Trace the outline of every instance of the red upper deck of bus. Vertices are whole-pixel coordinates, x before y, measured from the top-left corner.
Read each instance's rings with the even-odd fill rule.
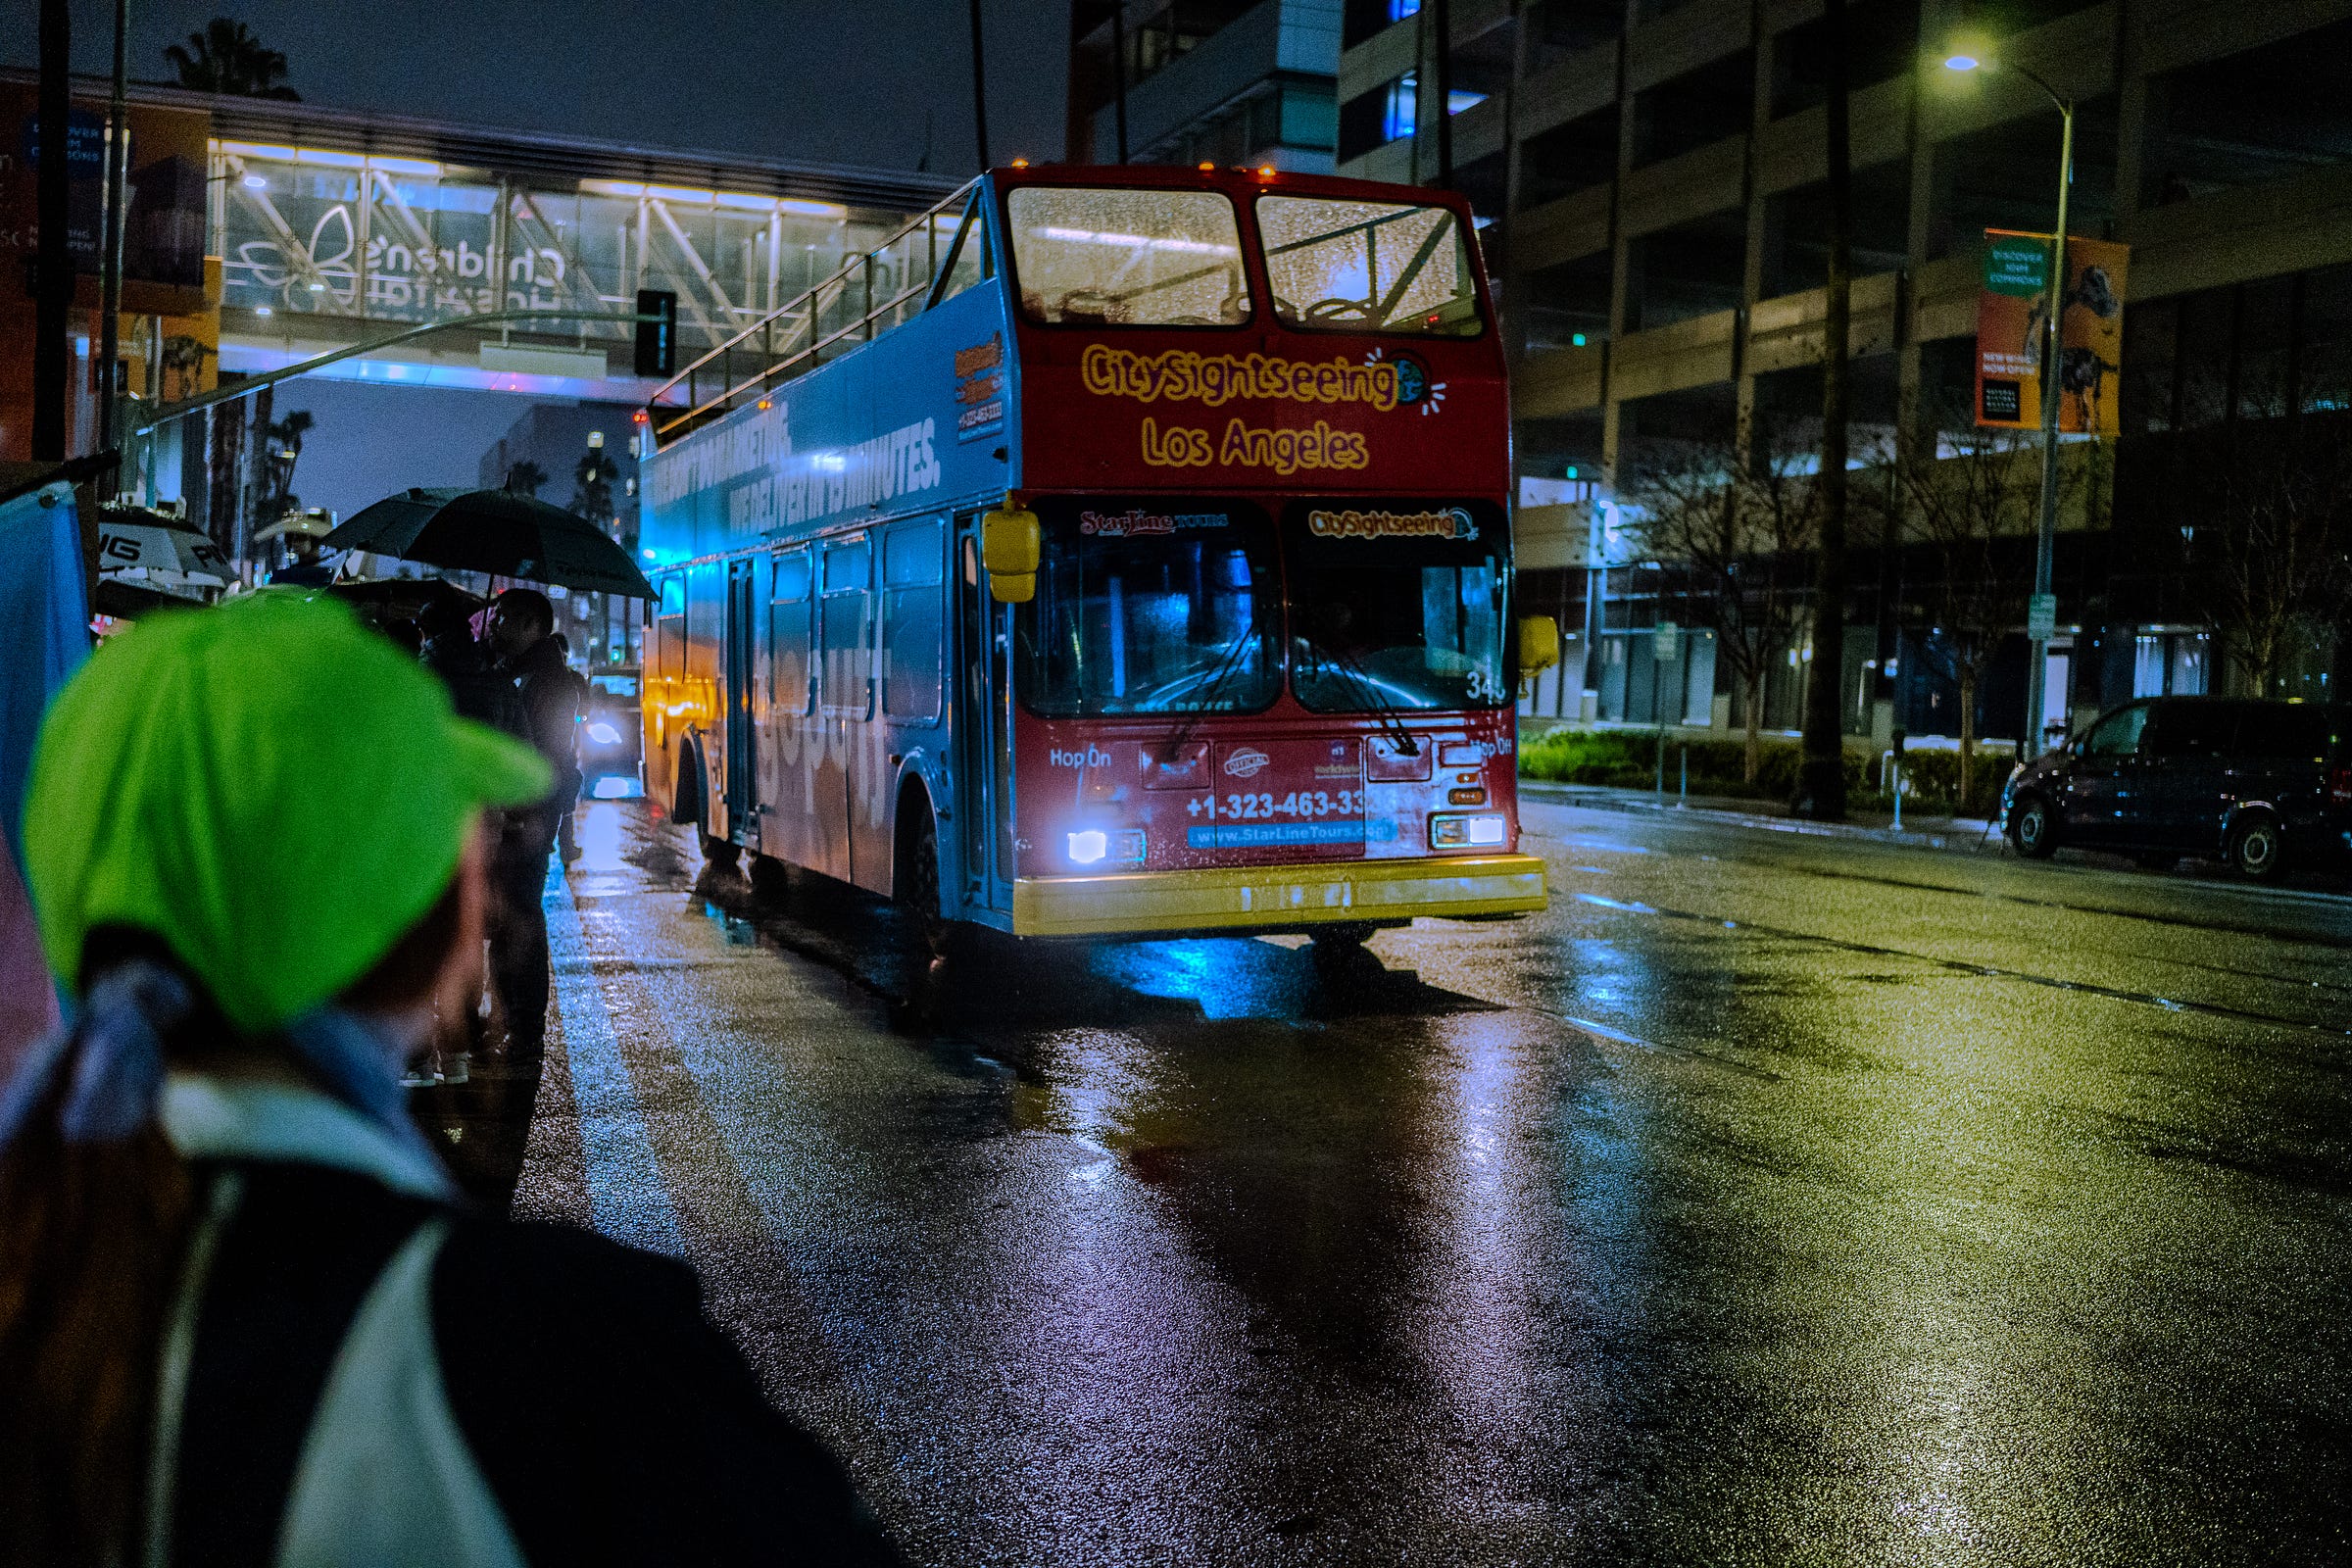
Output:
[[[1053,167],[996,171],[1008,245],[1008,286],[1019,350],[1023,490],[1257,489],[1395,495],[1443,491],[1502,501],[1510,470],[1504,363],[1468,207],[1455,195],[1265,170],[1118,169]]]

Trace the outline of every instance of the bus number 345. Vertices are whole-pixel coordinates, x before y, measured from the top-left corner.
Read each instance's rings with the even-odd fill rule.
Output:
[[[1188,812],[1193,815],[1243,820],[1359,814],[1364,808],[1360,794],[1350,789],[1337,792],[1299,791],[1278,797],[1270,793],[1229,793],[1220,800],[1213,795],[1189,802]]]

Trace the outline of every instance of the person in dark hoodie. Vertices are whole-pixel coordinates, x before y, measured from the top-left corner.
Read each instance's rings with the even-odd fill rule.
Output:
[[[459,600],[438,599],[428,602],[416,620],[422,640],[417,654],[424,666],[444,682],[459,714],[527,741],[530,737],[528,721],[513,678],[494,669],[491,650],[474,636],[469,616]]]
[[[494,861],[493,880],[497,908],[490,938],[493,978],[506,1018],[505,1055],[512,1065],[536,1065],[543,1052],[549,992],[549,951],[542,896],[562,813],[577,799],[581,778],[576,759],[576,729],[585,681],[568,667],[554,633],[553,606],[545,594],[514,587],[494,599],[487,636],[494,671],[511,679],[520,697],[527,739],[549,764],[554,784],[541,802],[508,810]]]
[[[898,1561],[830,1454],[768,1407],[737,1350],[702,1318],[693,1275],[679,1263],[559,1227],[503,1223],[468,1210],[404,1109],[398,1075],[441,1000],[479,986],[486,811],[544,800],[549,768],[529,748],[458,716],[436,682],[339,605],[268,592],[213,609],[142,619],[91,659],[44,719],[27,788],[24,871],[47,959],[75,1003],[74,1020],[34,1049],[0,1093],[0,1568],[87,1568],[127,1563],[316,1565],[892,1564]]]

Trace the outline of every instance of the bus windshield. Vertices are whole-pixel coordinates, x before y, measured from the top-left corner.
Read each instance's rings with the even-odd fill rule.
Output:
[[[1500,707],[1509,697],[1504,665],[1504,528],[1499,511],[1491,506],[1444,507],[1424,502],[1369,503],[1306,503],[1295,508],[1285,527],[1291,601],[1291,674],[1294,694],[1306,709],[1327,713]]]
[[[1025,186],[1008,193],[1007,214],[1022,309],[1034,321],[1092,325],[1228,326],[1245,323],[1251,313],[1234,208],[1229,198],[1215,192]]]
[[[1303,329],[1470,337],[1482,331],[1470,253],[1452,213],[1438,207],[1266,194],[1257,200],[1256,211],[1277,316],[1290,325]]]
[[[1281,678],[1274,644],[1278,619],[1271,529],[1257,509],[1231,502],[1189,502],[1155,498],[1134,505],[1094,500],[1038,503],[1046,542],[1034,599],[1018,612],[1020,686],[1026,705],[1043,716],[1262,710],[1274,701]]]

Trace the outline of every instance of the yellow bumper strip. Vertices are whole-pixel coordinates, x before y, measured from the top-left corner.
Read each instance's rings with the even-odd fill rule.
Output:
[[[1019,936],[1065,936],[1212,929],[1281,928],[1358,920],[1391,921],[1421,915],[1456,917],[1537,911],[1546,907],[1544,862],[1524,854],[1442,858],[1345,861],[1015,880],[1013,888],[1013,931]]]

